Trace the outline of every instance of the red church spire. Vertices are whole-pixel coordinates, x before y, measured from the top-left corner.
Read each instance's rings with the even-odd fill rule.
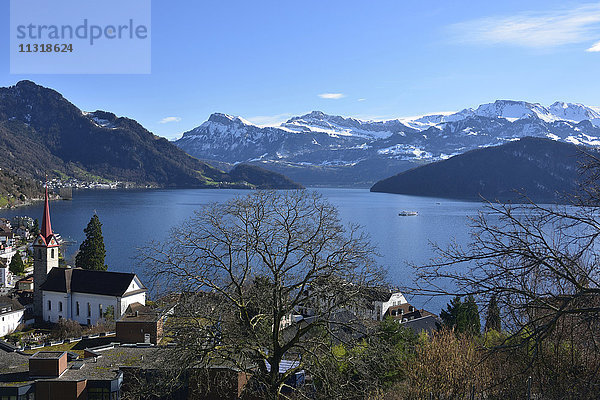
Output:
[[[41,234],[47,242],[53,234],[51,226],[49,207],[49,201],[47,184],[46,182],[45,194],[45,198],[44,213],[41,228]]]

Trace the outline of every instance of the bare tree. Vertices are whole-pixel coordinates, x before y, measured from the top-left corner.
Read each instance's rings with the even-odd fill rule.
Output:
[[[356,226],[344,227],[341,223],[336,209],[316,193],[308,191],[257,191],[249,195],[206,206],[181,226],[174,228],[167,243],[151,245],[144,253],[144,259],[161,282],[180,294],[176,313],[167,327],[177,345],[169,354],[176,365],[186,370],[211,366],[231,366],[251,376],[251,382],[245,387],[261,392],[261,397],[279,399],[286,391],[286,383],[296,372],[310,367],[311,356],[329,354],[332,342],[350,337],[358,325],[347,315],[360,315],[369,310],[365,290],[382,284],[382,274],[373,262],[374,250],[368,239]],[[304,319],[292,320],[294,314],[304,314]],[[292,362],[279,372],[284,360]]]
[[[483,305],[494,297],[502,311],[502,324],[509,334],[494,350],[511,350],[522,349],[527,361],[519,372],[529,374],[538,370],[540,387],[548,387],[550,376],[561,376],[572,386],[579,385],[579,392],[587,390],[591,393],[596,390],[600,365],[600,277],[598,240],[600,233],[600,209],[588,202],[598,193],[595,186],[586,188],[587,197],[578,197],[575,205],[549,206],[539,205],[525,199],[522,205],[487,203],[485,208],[472,222],[472,241],[466,248],[455,244],[446,248],[436,248],[439,258],[431,265],[417,267],[417,291],[436,295],[475,295]],[[557,396],[567,396],[564,391]],[[563,375],[572,371],[568,377]]]

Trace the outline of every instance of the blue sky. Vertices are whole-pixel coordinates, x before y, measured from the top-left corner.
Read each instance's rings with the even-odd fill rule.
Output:
[[[600,43],[600,3],[569,1],[463,1],[393,0],[363,1],[345,0],[211,1],[185,0],[152,2],[152,73],[148,75],[13,75],[9,73],[9,0],[0,0],[0,86],[9,86],[22,79],[28,79],[57,90],[86,112],[101,109],[135,119],[158,135],[173,138],[205,121],[212,112],[223,112],[240,116],[259,124],[272,124],[314,110],[369,119],[393,118],[433,112],[458,110],[498,99],[517,99],[549,104],[558,100],[600,105]]]

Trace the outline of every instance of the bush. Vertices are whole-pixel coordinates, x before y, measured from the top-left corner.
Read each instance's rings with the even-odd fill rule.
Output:
[[[68,319],[61,319],[54,327],[51,333],[51,337],[54,339],[63,340],[68,338],[79,337],[82,335],[83,330],[81,326],[78,322]]]

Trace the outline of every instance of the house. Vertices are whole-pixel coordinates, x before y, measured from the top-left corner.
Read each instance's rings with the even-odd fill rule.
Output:
[[[385,317],[390,317],[394,320],[413,330],[417,335],[423,331],[430,334],[438,328],[440,321],[438,316],[424,309],[417,309],[409,303],[405,303],[389,307],[386,313]]]
[[[18,226],[14,231],[15,234],[20,237],[26,240],[28,240],[30,237],[30,232],[28,228],[24,226]]]
[[[33,276],[31,275],[17,281],[16,288],[17,290],[24,291],[30,291],[33,293],[34,284],[33,283]]]
[[[5,336],[15,331],[18,326],[25,323],[25,307],[15,299],[4,296],[0,296],[0,337]]]
[[[408,304],[407,300],[401,292],[383,288],[370,289],[366,295],[372,307],[371,314],[372,319],[379,321],[384,319],[385,315],[387,314],[390,307],[398,306]]]
[[[152,308],[136,302],[129,305],[127,309],[123,314],[116,322],[116,334],[117,340],[121,343],[147,343],[158,344],[163,336],[163,329],[166,318],[173,313],[174,306],[169,306],[162,308]]]
[[[13,247],[14,245],[14,235],[12,231],[8,228],[0,226],[0,244],[7,248],[9,247]]]
[[[13,257],[17,252],[11,247],[5,247],[0,244],[0,269],[4,269],[0,271],[0,287],[6,287],[10,286],[12,274],[10,271],[9,267]]]
[[[49,208],[48,193],[46,188],[44,211],[40,233],[33,244],[34,262],[33,282],[34,288],[34,312],[37,318],[50,322],[55,323],[62,319],[71,319],[86,325],[92,325],[104,320],[109,313],[116,319],[121,317],[129,305],[136,302],[145,305],[146,295],[147,290],[135,274],[92,270],[77,268],[59,268],[58,262],[60,238],[52,231]]]
[[[376,287],[372,288],[366,288],[361,291],[361,295],[353,305],[344,307],[344,310],[333,310],[336,312],[348,311],[360,319],[379,321],[383,320],[390,307],[408,304],[405,297],[401,292],[385,287]],[[317,313],[311,302],[315,303],[315,299],[311,299],[307,302],[295,307],[294,312],[287,315],[283,318],[281,325],[282,329],[308,318],[313,318]],[[316,300],[320,307],[328,307],[327,300]],[[306,289],[308,298],[308,292],[312,289]]]
[[[26,216],[16,216],[12,218],[11,224],[12,226],[16,226],[18,227],[22,226],[27,229],[29,230],[33,229],[35,223],[33,218]]]

